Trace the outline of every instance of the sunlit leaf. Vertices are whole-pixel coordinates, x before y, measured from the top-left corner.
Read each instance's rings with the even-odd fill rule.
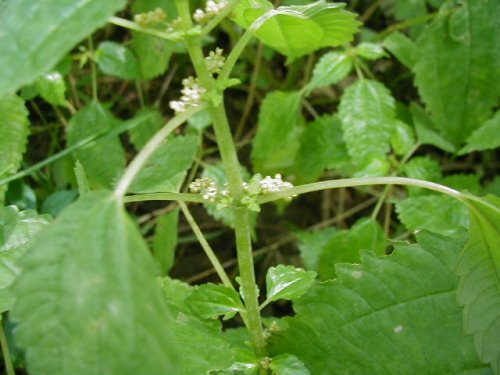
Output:
[[[207,319],[216,318],[221,315],[226,319],[233,317],[236,313],[244,311],[244,308],[239,295],[235,290],[220,284],[214,284],[208,283],[200,286],[193,291],[186,301],[193,311],[201,317]]]
[[[316,276],[316,272],[312,271],[306,271],[300,268],[296,268],[292,266],[278,265],[279,266],[269,268],[266,277],[266,285],[267,289],[266,296],[266,303],[281,299],[294,300],[303,295],[312,285]]]
[[[337,83],[347,76],[352,71],[352,57],[346,54],[337,52],[330,52],[324,55],[323,55],[314,68],[312,78],[307,87],[307,93],[310,93],[314,89],[328,86]]]

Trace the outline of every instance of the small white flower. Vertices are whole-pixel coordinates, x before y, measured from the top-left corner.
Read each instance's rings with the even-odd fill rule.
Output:
[[[209,56],[205,57],[205,60],[207,68],[212,74],[218,74],[221,70],[223,67],[225,62],[225,58],[222,54],[224,50],[218,47],[217,47],[215,51],[210,51]]]
[[[169,103],[170,107],[174,110],[176,114],[184,112],[190,108],[196,107],[200,105],[203,95],[206,91],[198,82],[196,78],[190,77],[182,80],[183,87],[181,90],[182,95],[179,101],[172,101]]]
[[[194,20],[199,23],[205,23],[207,22],[221,12],[228,4],[227,0],[219,0],[218,2],[213,0],[208,0],[204,10],[200,9],[196,9],[193,15]]]

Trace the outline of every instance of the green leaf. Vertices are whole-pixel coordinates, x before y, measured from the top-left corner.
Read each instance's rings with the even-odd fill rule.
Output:
[[[310,270],[318,270],[318,260],[324,248],[331,240],[337,231],[337,229],[332,227],[325,228],[309,232],[299,232],[295,233],[299,241],[298,246],[302,260],[306,268]]]
[[[224,315],[225,320],[233,317],[236,313],[245,311],[239,295],[235,290],[221,284],[217,284],[207,283],[209,284],[204,284],[195,289],[186,300],[187,303],[196,314],[205,319],[215,319],[222,315]]]
[[[439,183],[460,191],[467,192],[474,194],[479,194],[481,190],[480,181],[481,176],[477,174],[455,174],[449,175],[441,179]]]
[[[424,229],[436,233],[447,235],[452,234],[463,227],[467,228],[469,225],[469,217],[467,209],[464,205],[455,199],[444,195],[428,195],[407,198],[396,203],[396,209],[399,218],[406,228],[412,231]]]
[[[177,245],[178,235],[178,226],[179,210],[176,209],[160,217],[157,222],[153,242],[153,253],[160,265],[162,275],[166,275],[173,266],[175,257],[175,250]]]
[[[378,222],[369,218],[364,218],[359,220],[348,230],[342,230],[337,232],[331,236],[330,240],[322,249],[319,257],[317,270],[319,275],[322,279],[329,279],[335,277],[336,265],[340,263],[356,263],[360,261],[360,250],[370,250],[374,252],[378,255],[383,255],[385,251],[386,243],[385,233]]]
[[[393,133],[391,139],[391,145],[396,155],[404,156],[411,152],[416,144],[416,141],[413,129],[409,125],[397,120],[393,123],[394,125]]]
[[[62,75],[59,72],[55,71],[43,75],[36,81],[36,85],[40,95],[44,100],[51,104],[66,107],[66,100],[65,96],[66,86]]]
[[[356,54],[365,59],[372,60],[376,60],[386,56],[385,52],[382,46],[378,44],[364,42],[357,45],[355,49],[356,53]]]
[[[153,36],[138,32],[133,32],[133,42],[132,47],[138,59],[139,73],[141,78],[147,80],[154,78],[162,74],[167,70],[174,47],[173,43]]]
[[[6,95],[0,98],[0,176],[5,177],[15,173],[21,165],[22,157],[27,145],[29,130],[28,112],[24,104],[24,100],[14,95]],[[7,185],[0,185],[0,205],[3,205],[5,193],[7,189]]]
[[[9,289],[12,283],[19,273],[19,269],[17,265],[17,261],[25,252],[28,247],[33,243],[33,239],[39,231],[49,224],[49,218],[44,215],[39,215],[34,211],[23,211],[19,212],[17,208],[13,206],[0,208],[0,313],[10,309],[15,299]]]
[[[403,170],[406,176],[410,178],[425,180],[433,182],[439,182],[442,178],[442,172],[441,167],[438,161],[427,156],[418,156],[413,158],[409,161],[403,166]],[[407,187],[410,196],[425,195],[429,195],[429,190],[415,187]]]
[[[107,41],[101,43],[95,53],[95,58],[99,67],[104,73],[124,79],[134,79],[139,78],[140,75],[138,62],[136,57],[130,49],[117,43]]]
[[[463,243],[462,239],[447,238],[423,232],[417,235],[418,244],[408,245],[398,245],[392,255],[378,258],[371,253],[362,253],[361,264],[342,264],[337,266],[338,279],[318,283],[304,296],[294,303],[295,317],[284,319],[289,328],[270,337],[271,355],[287,353],[297,356],[313,374],[337,375],[345,374],[396,375],[466,374],[492,374],[488,367],[481,364],[475,353],[471,337],[462,332],[460,310],[456,305],[456,294],[457,280],[454,274],[454,263]]]
[[[12,287],[17,301],[12,310],[12,318],[19,322],[16,332],[16,343],[25,348],[29,372],[57,375],[120,374],[148,374],[175,373],[171,367],[174,357],[166,317],[168,310],[160,290],[153,277],[154,265],[146,245],[137,228],[128,217],[121,204],[111,192],[102,191],[89,193],[63,212],[53,224],[39,234],[36,241],[20,261],[21,273]]]
[[[91,145],[78,150],[74,153],[75,159],[79,160],[85,169],[91,186],[96,187],[111,187],[121,175],[125,167],[125,153],[118,136],[115,136],[97,140]],[[121,123],[113,115],[98,102],[92,102],[79,111],[69,122],[69,126],[67,130],[68,144],[69,147],[73,146],[86,139],[98,133],[109,131],[116,127]]]
[[[419,51],[419,59],[414,68],[416,85],[441,134],[455,146],[460,146],[474,130],[478,128],[491,114],[492,107],[498,104],[500,92],[500,46],[498,38],[490,37],[498,33],[498,20],[500,16],[500,2],[493,2],[485,6],[482,2],[474,0],[464,0],[457,9],[452,9],[455,5],[447,2],[442,7],[440,13],[422,34],[417,44]]]
[[[414,103],[411,103],[410,110],[416,131],[418,140],[422,144],[432,145],[437,147],[445,151],[452,153],[456,150],[455,146],[447,140],[440,134],[438,132],[433,122],[421,107]]]
[[[310,375],[309,371],[304,365],[296,356],[288,354],[283,354],[272,358],[270,365],[270,369],[273,370],[273,374],[278,375]]]
[[[385,48],[390,52],[404,65],[411,70],[418,60],[419,52],[417,47],[413,41],[404,34],[399,32],[394,32],[384,39],[383,43]]]
[[[338,83],[343,79],[351,72],[353,64],[352,63],[352,57],[344,53],[330,52],[321,57],[321,58],[316,64],[313,71],[313,76],[306,89],[306,93],[308,94],[315,89],[332,85]]]
[[[99,27],[105,24],[107,19],[126,5],[126,1],[76,0],[48,1],[17,0],[7,2],[0,16],[3,31],[0,35],[0,88],[0,95],[13,92],[25,84],[29,84],[42,74],[49,71],[57,62],[79,42]]]
[[[364,79],[358,81],[345,90],[340,102],[339,111],[345,140],[349,154],[359,170],[358,175],[382,175],[388,172],[389,166],[386,156],[390,149],[390,143],[395,115],[395,104],[390,92],[383,84],[370,80]]]
[[[470,196],[468,202],[471,214],[471,224],[468,241],[461,253],[457,263],[457,275],[461,277],[458,292],[458,303],[464,307],[463,314],[463,320],[466,333],[473,334],[476,351],[483,362],[490,364],[495,374],[500,374],[500,348],[498,344],[500,335],[500,254],[499,250],[500,234],[500,198],[491,195],[483,199]]]
[[[296,184],[300,184],[304,183],[317,181],[326,168],[339,168],[350,161],[342,135],[341,123],[338,116],[325,115],[318,118],[313,122],[307,125],[305,130],[300,137],[300,147],[296,155],[295,166]]]
[[[132,128],[129,131],[130,140],[134,146],[136,150],[140,150],[152,137],[162,126],[165,122],[165,121],[162,115],[157,109],[149,108],[144,108],[138,112],[137,116],[140,121],[139,125]]]
[[[500,147],[500,111],[497,111],[492,118],[485,122],[468,137],[466,142],[466,146],[459,151],[460,155],[468,153],[474,151],[480,151],[490,149],[494,149]]]
[[[166,141],[153,153],[129,188],[129,192],[139,193],[158,192],[178,192],[189,168],[192,164],[196,155],[198,144],[198,137],[194,135],[171,137]]]
[[[266,96],[261,105],[259,113],[257,132],[254,139],[251,157],[255,172],[261,173],[264,175],[270,175],[276,173],[284,173],[293,166],[293,162],[296,154],[300,146],[299,141],[303,128],[301,124],[302,120],[299,113],[301,98],[300,92],[286,92],[275,91]]]
[[[301,268],[296,268],[292,266],[278,265],[278,266],[269,268],[266,277],[266,285],[267,289],[266,296],[267,298],[264,304],[282,299],[290,300],[294,300],[302,296],[313,284],[317,273],[313,271],[307,271]]]

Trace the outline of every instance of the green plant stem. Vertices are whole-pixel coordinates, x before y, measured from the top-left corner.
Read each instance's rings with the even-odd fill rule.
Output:
[[[192,230],[198,240],[204,251],[218,275],[225,286],[234,290],[234,287],[225,271],[214,252],[205,238],[199,227],[190,212],[185,203],[180,200],[178,203]]]
[[[365,178],[355,178],[332,180],[302,185],[279,192],[262,196],[256,199],[256,204],[262,204],[297,195],[321,190],[348,187],[376,185],[392,185],[413,186],[435,191],[448,195],[463,202],[467,201],[466,196],[460,192],[446,186],[427,181],[409,178],[399,177],[367,177]]]
[[[115,196],[121,199],[125,194],[128,188],[148,159],[153,153],[172,132],[174,130],[185,122],[191,116],[205,108],[205,106],[201,105],[176,116],[166,123],[163,128],[158,131],[146,144],[128,166],[124,174],[118,183],[115,189]]]
[[[372,219],[376,219],[386,199],[389,194],[391,189],[392,189],[392,185],[389,185],[385,186],[379,199],[378,200],[376,205],[372,213],[371,217]]]
[[[144,27],[132,21],[127,20],[122,18],[112,16],[108,20],[108,22],[115,25],[126,28],[130,30],[137,31],[164,39],[178,42],[182,40],[182,33],[176,32],[166,32],[156,29]]]
[[[15,375],[15,371],[10,354],[8,343],[5,333],[3,322],[3,320],[0,320],[0,342],[6,370],[7,375]]]
[[[150,201],[177,201],[197,203],[202,203],[207,202],[200,195],[196,194],[179,193],[167,192],[161,193],[154,193],[138,194],[134,195],[124,196],[122,200],[125,203],[139,202]]]

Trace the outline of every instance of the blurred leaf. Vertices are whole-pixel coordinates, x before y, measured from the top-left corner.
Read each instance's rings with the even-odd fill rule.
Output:
[[[221,284],[216,284],[208,283],[197,287],[186,300],[187,303],[196,314],[205,319],[215,319],[219,317],[219,315],[224,315],[225,320],[233,317],[236,313],[245,311],[239,295],[236,291]]]
[[[104,73],[124,79],[129,79],[127,80],[135,79],[140,77],[139,67],[137,59],[131,50],[124,46],[114,42],[107,41],[101,43],[95,53],[95,58],[99,67]]]
[[[91,187],[111,187],[121,175],[125,167],[125,153],[118,136],[102,138],[88,146],[80,149],[74,153],[75,159],[79,160],[85,169],[90,183]],[[68,146],[71,147],[88,138],[102,132],[109,131],[121,124],[113,115],[98,102],[91,102],[70,119],[67,131]]]
[[[36,81],[36,85],[41,97],[46,101],[51,104],[66,107],[66,100],[65,96],[66,86],[63,78],[60,72],[54,71],[43,75]]]
[[[295,234],[299,240],[298,245],[302,260],[306,268],[310,270],[318,270],[318,260],[323,250],[337,232],[337,229],[332,227],[325,228],[310,232],[296,232]]]
[[[475,349],[482,361],[490,364],[495,374],[500,374],[500,348],[498,344],[500,335],[500,254],[499,250],[500,228],[500,199],[492,195],[482,199],[471,196],[467,203],[469,204],[471,216],[471,224],[468,241],[461,253],[457,263],[457,274],[461,278],[458,290],[458,301],[460,305],[464,306],[463,317],[465,332],[473,335]]]
[[[45,214],[48,214],[55,218],[65,208],[70,204],[77,199],[78,195],[78,191],[74,189],[66,190],[57,191],[49,195],[44,201],[42,205],[41,212]]]
[[[45,215],[39,215],[34,211],[29,210],[19,212],[17,208],[13,206],[0,208],[0,312],[4,312],[10,309],[15,299],[10,290],[11,285],[19,273],[19,269],[17,265],[17,261],[25,252],[28,247],[33,243],[33,239],[39,231],[49,224],[49,218]]]
[[[418,245],[398,245],[392,255],[378,258],[371,253],[362,253],[361,264],[342,264],[337,266],[337,279],[319,283],[312,287],[307,294],[293,304],[296,316],[285,319],[289,329],[275,332],[270,339],[270,355],[285,353],[295,355],[314,374],[340,375],[345,374],[395,375],[466,374],[491,374],[490,369],[478,360],[470,336],[463,333],[459,308],[456,304],[457,279],[454,274],[455,261],[464,241],[426,233],[417,234]]]
[[[125,0],[110,1],[92,0],[36,1],[28,0],[6,1],[5,7],[0,14],[0,22],[2,26],[2,32],[0,36],[0,82],[0,95],[14,92],[23,85],[33,82],[37,77],[46,72],[57,64],[59,60],[79,42],[99,27],[105,24],[107,19],[127,4]]]
[[[352,57],[344,53],[330,52],[321,57],[321,58],[316,64],[313,71],[313,76],[306,89],[306,93],[308,94],[315,89],[332,85],[337,83],[346,77],[352,71]]]
[[[500,16],[500,2],[492,2],[487,5],[475,0],[464,0],[458,7],[448,1],[442,6],[440,13],[424,31],[417,43],[419,51],[419,60],[414,67],[415,81],[421,96],[433,118],[437,128],[444,138],[456,146],[460,146],[491,114],[492,107],[498,104],[500,92],[500,39],[490,37],[498,33],[498,20]]]
[[[137,228],[128,217],[121,204],[111,192],[102,191],[95,193],[89,193],[65,210],[55,222],[37,236],[37,240],[20,261],[21,273],[14,285],[15,304],[12,310],[12,318],[20,323],[16,330],[16,342],[25,349],[29,372],[55,375],[122,374],[146,374],[175,373],[171,366],[174,358],[166,317],[168,311],[160,290],[153,277],[154,265],[146,245]]]
[[[313,271],[307,271],[301,268],[296,268],[292,266],[278,265],[278,266],[269,268],[266,277],[266,286],[267,288],[265,304],[281,299],[294,300],[302,296],[313,284],[317,273]]]
[[[160,217],[157,222],[153,242],[153,252],[154,256],[158,261],[160,265],[162,275],[167,275],[174,263],[175,255],[175,250],[177,245],[178,235],[178,226],[179,210],[176,209]]]
[[[270,366],[270,369],[273,370],[273,374],[278,375],[309,375],[311,374],[300,360],[296,356],[289,354],[283,354],[272,358]]]
[[[378,44],[363,42],[356,46],[355,50],[356,50],[357,55],[358,55],[365,59],[372,60],[376,60],[381,58],[385,56],[386,55],[384,50],[382,46]]]
[[[500,111],[497,111],[493,117],[485,122],[468,137],[466,142],[466,146],[459,151],[459,155],[465,154],[474,151],[480,151],[490,149],[494,149],[500,147]]]
[[[13,95],[4,95],[0,100],[0,177],[3,178],[15,173],[19,168],[22,160],[22,156],[25,151],[28,140],[29,128],[28,112],[24,104],[24,100],[17,96]],[[5,193],[7,189],[7,185],[0,185],[0,205],[3,205]]]
[[[178,192],[185,178],[187,171],[191,166],[195,158],[198,146],[198,137],[194,135],[171,137],[166,141],[153,153],[130,186],[129,192],[138,193],[165,192]]]
[[[404,174],[408,177],[423,180],[434,182],[439,182],[442,178],[442,172],[441,167],[438,161],[427,156],[418,156],[409,160],[403,167]],[[407,189],[410,196],[425,195],[430,194],[429,190],[410,186]]]
[[[456,150],[455,146],[440,135],[436,129],[434,124],[432,121],[421,107],[414,103],[410,104],[410,109],[415,127],[418,139],[421,144],[433,145],[447,152],[452,153]]]
[[[480,184],[480,176],[476,174],[453,174],[447,176],[443,178],[439,181],[440,184],[445,185],[457,190],[471,193],[475,194],[479,194],[481,189]]]
[[[140,150],[164,124],[165,121],[161,113],[157,109],[149,108],[146,108],[139,110],[137,116],[140,121],[139,125],[132,128],[129,131],[130,140],[134,146],[136,150]]]
[[[391,145],[396,155],[404,156],[408,154],[413,149],[416,144],[416,141],[413,129],[408,125],[403,122],[396,120],[393,124],[394,127],[393,132],[391,139]]]
[[[394,32],[384,39],[384,47],[390,52],[404,65],[411,70],[418,60],[419,52],[417,47],[413,41],[404,34],[399,32]]]

